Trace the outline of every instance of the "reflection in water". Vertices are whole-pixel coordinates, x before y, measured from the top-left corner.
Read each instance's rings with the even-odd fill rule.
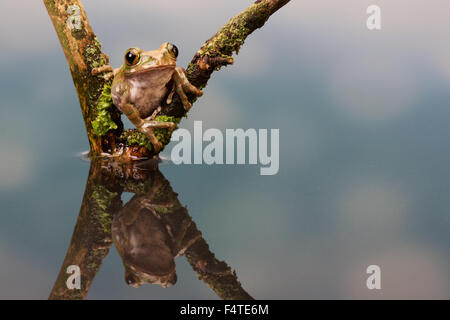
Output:
[[[158,284],[166,288],[176,283],[175,257],[184,255],[200,279],[208,285],[221,299],[253,299],[243,288],[237,278],[236,274],[225,262],[217,260],[187,211],[178,200],[178,195],[172,189],[169,183],[159,170],[156,161],[136,164],[121,164],[99,160],[92,161],[79,215],[66,256],[51,293],[48,299],[85,299],[93,280],[100,268],[102,261],[106,256],[112,243],[116,246],[125,267],[125,282],[134,287],[146,284]],[[78,265],[81,270],[81,289],[68,289],[66,283],[69,276],[66,272],[69,265]],[[135,194],[129,202],[123,205],[121,198],[122,192],[130,192]]]

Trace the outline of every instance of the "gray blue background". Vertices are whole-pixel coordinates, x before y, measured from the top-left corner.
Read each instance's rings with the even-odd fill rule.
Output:
[[[166,163],[161,168],[218,258],[224,260],[235,269],[245,289],[257,299],[339,298],[450,298],[450,292],[450,124],[450,4],[445,0],[309,1],[294,0],[272,16],[265,27],[250,36],[232,66],[214,74],[201,98],[181,125],[190,129],[194,120],[203,120],[203,128],[280,128],[280,172],[274,176],[260,176],[258,166],[177,166]],[[5,0],[0,6],[0,298],[47,299],[64,258],[78,214],[89,167],[78,155],[88,147],[78,101],[63,53],[42,1]],[[93,27],[115,67],[121,64],[124,50],[132,45],[152,50],[165,41],[174,42],[180,50],[179,65],[186,66],[197,49],[231,17],[246,8],[252,1],[232,0],[153,1],[83,0]],[[177,259],[178,283],[169,289],[149,285],[136,289],[127,287],[123,279],[123,267],[116,250],[112,249],[94,282],[88,297],[106,299],[217,298],[209,288],[198,279],[183,257]],[[371,4],[380,5],[382,12],[382,31],[369,31],[366,27],[366,8]],[[382,273],[382,290],[367,290],[365,268],[372,264],[380,265]]]

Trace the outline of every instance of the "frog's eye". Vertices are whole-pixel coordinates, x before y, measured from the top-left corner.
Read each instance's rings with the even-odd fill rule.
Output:
[[[127,274],[125,278],[126,283],[131,286],[133,286],[137,284],[138,283],[138,279],[136,279],[136,277],[131,274]]]
[[[130,50],[129,48],[125,54],[125,61],[128,66],[132,66],[138,63],[140,59],[140,54],[138,50],[134,48],[131,48]]]
[[[178,52],[179,54],[178,48],[173,44],[169,43],[168,46],[168,50],[172,53],[174,54],[175,58],[178,57]]]

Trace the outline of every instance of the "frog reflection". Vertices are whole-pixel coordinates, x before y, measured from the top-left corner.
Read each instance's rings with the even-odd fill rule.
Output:
[[[225,262],[217,259],[186,209],[178,199],[178,195],[158,168],[158,161],[152,160],[129,163],[121,163],[104,159],[97,159],[92,161],[78,218],[67,253],[50,295],[48,299],[83,299],[87,296],[94,279],[101,268],[102,262],[109,252],[110,247],[113,242],[123,261],[125,268],[125,279],[128,284],[134,287],[149,283],[158,284],[167,287],[176,283],[175,258],[183,255],[200,280],[207,284],[221,299],[253,299],[250,295],[244,290],[235,273]],[[77,264],[81,271],[81,288],[77,290],[67,289],[67,267]],[[133,193],[133,197],[124,206],[121,196],[124,192]]]
[[[177,200],[162,196],[165,185],[161,179],[155,179],[150,191],[142,195],[135,195],[115,216],[112,223],[112,238],[117,250],[122,258],[125,269],[125,280],[128,285],[135,287],[145,284],[158,284],[165,288],[175,284],[177,279],[174,259],[182,254],[196,241],[201,237],[201,233],[196,229],[195,225],[189,217],[185,208],[181,206]]]
[[[125,280],[127,284],[136,287],[146,283],[158,284],[164,287],[168,287],[172,285],[176,282],[176,276],[174,258],[174,251],[171,239],[165,227],[152,211],[144,207],[139,207],[139,203],[132,199],[121,211],[114,219],[112,229],[113,241],[123,261],[125,268]]]

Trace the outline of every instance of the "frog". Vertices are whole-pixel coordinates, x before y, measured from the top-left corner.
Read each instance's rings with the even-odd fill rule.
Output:
[[[112,225],[112,238],[116,248],[123,261],[125,272],[124,278],[127,285],[136,288],[144,284],[152,284],[159,285],[164,288],[169,287],[176,283],[177,279],[174,257],[176,256],[174,249],[172,240],[163,222],[154,215],[152,211],[142,206],[141,199],[135,198],[125,205],[125,207],[114,217]]]
[[[125,51],[123,66],[113,70],[109,63],[101,67],[92,70],[92,74],[106,73],[102,76],[106,79],[114,78],[111,85],[111,93],[113,104],[129,119],[139,132],[143,133],[151,142],[157,154],[164,146],[155,136],[154,129],[165,129],[174,130],[177,125],[173,122],[157,121],[155,119],[165,105],[169,105],[172,101],[174,93],[178,94],[185,110],[189,111],[192,106],[187,97],[187,92],[199,97],[203,95],[202,90],[191,84],[187,78],[184,68],[177,65],[178,49],[174,44],[165,41],[157,50],[145,51],[134,46]]]
[[[177,280],[175,258],[179,257],[202,237],[201,232],[197,230],[195,224],[189,216],[185,208],[179,205],[177,198],[171,199],[160,199],[163,192],[174,193],[167,189],[168,183],[159,171],[149,168],[151,176],[148,181],[151,185],[145,193],[135,195],[115,214],[111,226],[112,240],[122,260],[125,270],[124,278],[127,285],[136,288],[145,284],[154,284],[166,288],[175,284]]]

